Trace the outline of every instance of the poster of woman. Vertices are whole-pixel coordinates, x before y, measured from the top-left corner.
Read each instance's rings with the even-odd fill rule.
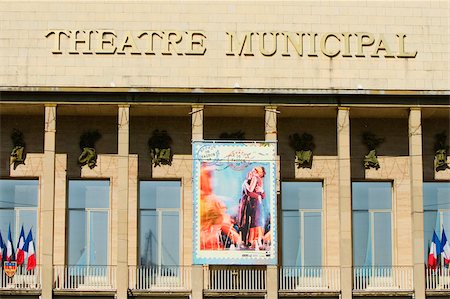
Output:
[[[194,264],[276,264],[276,186],[275,182],[276,160],[276,144],[264,142],[197,142],[193,144],[194,167],[193,173],[194,183]]]

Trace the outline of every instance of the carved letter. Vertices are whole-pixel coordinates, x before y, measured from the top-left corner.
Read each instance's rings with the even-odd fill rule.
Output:
[[[290,56],[289,49],[289,42],[293,45],[298,55],[301,56],[303,55],[303,36],[306,34],[304,33],[283,32],[282,34],[285,36],[284,51],[282,52],[282,56]],[[297,38],[298,42],[295,41],[295,38]]]
[[[182,35],[181,32],[175,31],[171,31],[167,32],[163,32],[163,41],[165,44],[165,51],[162,52],[163,55],[172,55],[171,48],[172,48],[175,53],[179,55],[183,55],[183,53],[178,50],[176,46],[176,44],[180,43],[182,39]],[[172,37],[174,37],[173,41]]]
[[[333,37],[337,39],[340,43],[340,39],[336,34],[332,33],[328,33],[324,35],[323,35],[321,39],[321,52],[325,55],[332,58],[333,57],[337,56],[340,52],[340,49],[338,49],[333,52],[329,51],[327,48],[327,42],[328,38]]]
[[[316,57],[318,56],[316,46],[316,37],[319,35],[316,33],[308,33],[308,34],[310,38],[310,43],[308,56],[312,57]]]
[[[163,33],[160,31],[146,31],[144,32],[137,37],[139,38],[143,38],[141,37],[148,36],[149,38],[149,45],[148,50],[144,53],[147,55],[155,55],[154,48],[154,41],[153,37],[156,36],[162,39],[162,37]]]
[[[344,38],[343,43],[344,41],[344,49],[342,53],[342,56],[345,57],[352,57],[351,53],[350,52],[350,36],[352,36],[352,34],[350,33],[342,33],[342,34]]]
[[[405,52],[405,42],[406,34],[397,34],[397,36],[399,39],[399,53],[397,56],[397,57],[402,58],[415,58],[417,54],[417,51],[410,53]]]
[[[114,31],[110,30],[100,30],[98,31],[97,42],[97,49],[95,53],[98,54],[114,54],[116,50],[116,46],[114,46],[115,37],[117,37]],[[106,39],[107,35],[111,35],[111,39]],[[110,46],[109,48],[104,47],[107,45],[111,45]]]
[[[363,47],[370,46],[372,46],[375,40],[374,39],[373,35],[370,33],[359,33],[355,35],[358,37],[358,47],[356,57],[365,57],[363,50]],[[364,39],[369,39],[366,41],[364,41]]]
[[[186,32],[190,38],[189,45],[189,49],[186,51],[186,55],[202,55],[206,52],[206,48],[204,44],[204,40],[206,39],[204,32],[200,31],[188,31]],[[195,39],[198,38],[198,40]]]
[[[259,37],[259,52],[265,56],[272,56],[276,53],[277,49],[277,37],[278,33],[276,32],[269,32],[271,33],[263,32],[260,33],[258,33]],[[268,52],[265,48],[265,39],[264,37],[269,34],[272,35],[272,49],[269,51]]]
[[[61,47],[61,36],[64,35],[69,38],[70,38],[70,31],[66,30],[51,30],[53,31],[49,31],[45,37],[47,38],[53,34],[57,35],[56,36],[55,43],[55,47],[53,51],[51,52],[54,54],[62,54]]]
[[[93,33],[93,31],[88,31],[76,30],[72,32],[73,34],[70,40],[70,45],[71,45],[70,49],[68,53],[71,54],[80,54],[80,52],[78,49],[78,44],[87,44],[87,49],[86,51],[82,51],[83,54],[91,54],[93,53],[91,47],[91,33]],[[83,34],[87,34],[84,38],[80,38],[78,37],[80,33]]]
[[[243,39],[242,43],[239,43],[239,42],[235,36],[235,33],[230,32],[226,32],[226,33],[229,37],[229,48],[226,54],[227,55],[236,55],[241,56],[242,54],[246,56],[254,56],[253,52],[252,51],[252,37],[253,33],[251,32],[246,32]],[[237,48],[235,48],[234,41],[235,40],[236,40]]]
[[[380,34],[380,39],[378,43],[377,42],[377,47],[373,54],[370,56],[375,57],[379,57],[379,53],[380,51],[384,51],[386,52],[384,56],[385,57],[389,57],[391,58],[395,57],[389,47],[382,34]]]
[[[126,54],[125,49],[126,48],[130,48],[130,53],[133,54],[138,54],[140,55],[141,53],[137,47],[133,38],[131,32],[127,32],[123,41],[118,48],[117,54]]]

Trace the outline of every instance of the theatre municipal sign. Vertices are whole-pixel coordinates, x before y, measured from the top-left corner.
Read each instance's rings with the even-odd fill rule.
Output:
[[[273,31],[269,32],[224,32],[223,45],[223,54],[227,56],[282,56],[317,57],[321,56],[330,57],[358,57],[415,58],[418,52],[408,48],[406,43],[407,35],[402,33],[387,35],[364,32],[330,32],[326,33],[308,32],[282,32]],[[206,55],[208,48],[208,39],[205,31],[169,31],[147,30],[131,32],[118,32],[114,30],[76,30],[50,30],[45,33],[45,37],[53,40],[52,54],[90,55]],[[210,43],[216,45],[223,41],[220,39]]]

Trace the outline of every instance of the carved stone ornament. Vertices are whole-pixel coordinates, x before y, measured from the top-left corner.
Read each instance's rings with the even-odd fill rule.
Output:
[[[13,148],[10,155],[10,164],[13,164],[13,169],[15,170],[19,164],[25,164],[26,155],[25,150],[25,145],[23,133],[15,129],[14,129],[12,134],[11,135],[11,139],[13,144]]]
[[[364,164],[365,169],[375,168],[377,171],[380,167],[379,162],[377,158],[376,147],[384,141],[384,138],[377,138],[374,133],[366,132],[364,133],[363,134],[363,140],[366,145],[367,145],[369,152],[368,154],[364,156],[363,164]]]
[[[150,154],[151,162],[154,167],[164,165],[172,165],[173,155],[171,149],[172,139],[165,130],[160,131],[158,130],[154,130],[152,136],[149,138],[148,143]]]
[[[311,168],[313,161],[313,150],[315,147],[312,134],[304,133],[300,135],[296,133],[289,136],[290,145],[295,151],[295,163],[297,166],[297,168]]]
[[[435,137],[436,141],[435,142],[435,148],[434,167],[436,172],[440,171],[444,171],[448,168],[450,168],[447,162],[447,156],[448,146],[446,142],[447,136],[445,132],[441,132],[443,133],[436,134]]]
[[[80,141],[79,145],[82,152],[78,158],[78,162],[81,166],[88,165],[88,167],[92,169],[96,166],[97,158],[97,154],[95,148],[95,143],[101,138],[101,134],[96,130],[92,131],[88,131],[83,133],[80,137]]]

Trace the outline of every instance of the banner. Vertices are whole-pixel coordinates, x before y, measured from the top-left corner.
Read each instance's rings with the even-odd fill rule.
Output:
[[[276,195],[276,143],[268,142],[225,142],[204,141],[193,143],[193,173],[194,237],[193,264],[239,264],[256,265],[277,264]]]

